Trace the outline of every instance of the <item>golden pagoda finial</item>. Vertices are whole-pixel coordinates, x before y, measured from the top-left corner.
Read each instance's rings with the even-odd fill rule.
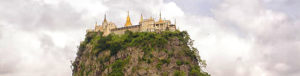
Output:
[[[160,14],[159,22],[162,22],[163,21],[161,17],[161,11]]]
[[[127,19],[125,25],[125,27],[130,26],[132,25],[130,19],[129,14],[129,10],[128,13]]]
[[[106,17],[106,13],[104,16],[104,20],[103,23],[107,23]]]
[[[143,22],[143,15],[141,13],[141,17],[140,22]]]
[[[95,27],[98,25],[96,20]]]

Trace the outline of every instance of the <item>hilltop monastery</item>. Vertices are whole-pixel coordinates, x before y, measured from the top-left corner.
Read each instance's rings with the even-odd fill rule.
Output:
[[[126,22],[124,25],[124,27],[121,27],[117,28],[115,24],[112,22],[108,22],[106,19],[106,14],[102,23],[102,25],[95,24],[95,28],[92,30],[86,30],[89,32],[96,32],[100,31],[103,32],[103,35],[106,36],[110,34],[110,33],[119,34],[124,34],[126,30],[128,30],[134,32],[154,32],[167,31],[165,30],[171,31],[175,31],[176,29],[176,21],[175,24],[171,24],[171,21],[169,20],[164,20],[161,18],[161,14],[160,13],[160,17],[158,21],[155,21],[152,17],[148,19],[143,19],[143,18],[142,14],[138,25],[132,25],[129,14],[129,11],[128,14]]]

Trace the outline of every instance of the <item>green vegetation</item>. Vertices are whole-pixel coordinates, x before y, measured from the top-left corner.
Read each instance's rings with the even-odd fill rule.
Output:
[[[129,64],[130,56],[126,58],[115,58],[113,62],[109,62],[112,57],[116,56],[118,52],[123,51],[131,47],[135,47],[143,51],[143,57],[138,57],[139,65],[140,62],[153,65],[157,68],[157,70],[163,71],[162,68],[166,67],[170,64],[172,58],[172,65],[176,62],[177,66],[186,65],[193,68],[188,69],[186,72],[177,70],[172,73],[176,76],[183,76],[187,75],[196,76],[210,76],[209,74],[201,70],[202,67],[206,67],[206,63],[202,60],[198,54],[198,50],[193,47],[193,39],[192,41],[186,31],[181,32],[179,31],[170,32],[172,31],[165,31],[157,33],[153,32],[136,32],[126,31],[124,35],[119,35],[111,34],[107,36],[103,36],[103,32],[88,32],[84,41],[80,43],[79,49],[77,53],[77,59],[79,56],[81,60],[73,62],[73,68],[80,68],[78,69],[73,69],[74,75],[77,76],[88,76],[97,73],[98,70],[101,75],[106,68],[110,68],[112,69],[108,72],[108,76],[124,76],[123,70],[124,72],[125,66]],[[136,72],[143,67],[133,67],[131,70],[134,72]],[[168,43],[173,40],[179,40],[178,43],[173,43],[177,45],[175,47],[172,43]],[[171,72],[164,72],[160,75],[166,76],[170,75]],[[161,54],[165,57],[159,58],[154,56],[158,55],[154,54],[157,53]],[[186,57],[192,59],[183,60],[179,57]],[[151,69],[150,67],[142,68],[146,70]],[[173,58],[175,57],[180,59]],[[200,63],[200,66],[197,64]],[[172,41],[175,42],[177,41]]]
[[[163,64],[167,63],[168,65],[170,63],[170,59],[169,58],[167,59],[163,59],[159,61],[163,63]]]
[[[163,72],[162,76],[168,76],[168,73],[167,72]]]
[[[176,63],[178,66],[183,65],[185,63],[183,61],[179,60],[177,60]]]
[[[119,51],[128,47],[138,46],[142,48],[144,50],[145,54],[145,56],[150,56],[150,52],[156,48],[158,48],[158,50],[162,50],[165,51],[165,49],[164,48],[169,39],[174,38],[179,38],[179,40],[183,40],[186,44],[190,40],[189,37],[185,31],[183,32],[176,31],[174,32],[167,31],[159,33],[160,34],[153,32],[136,32],[134,33],[130,31],[126,31],[124,35],[117,35],[111,34],[107,36],[102,36],[103,33],[101,32],[88,32],[86,36],[85,41],[80,44],[79,51],[84,51],[83,50],[87,47],[85,46],[90,43],[94,48],[93,48],[92,52],[95,56],[96,55],[105,50],[109,50],[111,51],[111,55],[114,55]],[[77,55],[82,55],[78,51]]]
[[[178,71],[177,69],[174,73],[174,76],[187,76],[184,74],[187,74],[183,71]]]
[[[185,64],[191,64],[189,62],[180,60],[177,60],[176,63],[178,66]]]
[[[108,74],[110,75],[108,76],[124,76],[123,69],[124,71],[124,66],[129,63],[129,57],[124,60],[120,60],[122,59],[117,60],[111,65],[112,69],[112,72]]]
[[[194,65],[193,67],[192,65],[191,71],[190,69],[189,75],[194,76],[210,76],[208,73],[204,72],[201,71],[199,66],[198,65]]]
[[[160,70],[161,70],[161,67],[163,63],[159,62],[156,66],[157,69]]]
[[[169,39],[173,37],[175,37],[175,35],[181,33],[179,32],[163,32],[160,34],[159,34],[152,32],[139,32],[133,33],[129,31],[125,31],[127,32],[123,35],[115,37],[116,38],[122,40],[120,41],[124,41],[125,42],[120,44],[125,45],[122,47],[128,47],[137,46],[142,48],[145,53],[145,56],[152,56],[151,53],[151,51],[155,50],[155,48],[163,49],[168,40]]]

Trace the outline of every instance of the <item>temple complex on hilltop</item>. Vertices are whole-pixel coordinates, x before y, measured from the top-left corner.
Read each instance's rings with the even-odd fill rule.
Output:
[[[126,30],[128,30],[134,32],[154,32],[169,31],[175,31],[176,29],[176,21],[175,24],[171,24],[171,21],[169,20],[164,20],[161,18],[161,14],[160,12],[160,17],[158,21],[156,21],[151,17],[148,19],[143,19],[143,17],[141,14],[141,18],[138,25],[132,25],[129,14],[129,11],[128,14],[126,22],[124,25],[124,27],[116,27],[116,25],[112,22],[108,22],[106,19],[106,14],[104,17],[104,21],[103,19],[102,25],[95,24],[95,28],[94,29],[86,30],[89,32],[96,32],[100,31],[103,32],[103,35],[106,36],[110,34],[110,33],[119,34],[124,34]]]

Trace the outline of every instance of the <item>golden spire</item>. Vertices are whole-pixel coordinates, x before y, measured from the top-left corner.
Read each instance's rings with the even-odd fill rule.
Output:
[[[162,22],[163,21],[161,17],[161,11],[160,14],[159,22]]]
[[[106,15],[105,13],[104,20],[102,23],[107,23],[106,16]]]
[[[96,20],[95,27],[97,26],[97,22]]]
[[[141,17],[140,22],[143,22],[143,15],[141,13]]]
[[[127,19],[125,25],[125,27],[130,26],[132,25],[130,19],[129,14],[129,10],[128,13]]]

